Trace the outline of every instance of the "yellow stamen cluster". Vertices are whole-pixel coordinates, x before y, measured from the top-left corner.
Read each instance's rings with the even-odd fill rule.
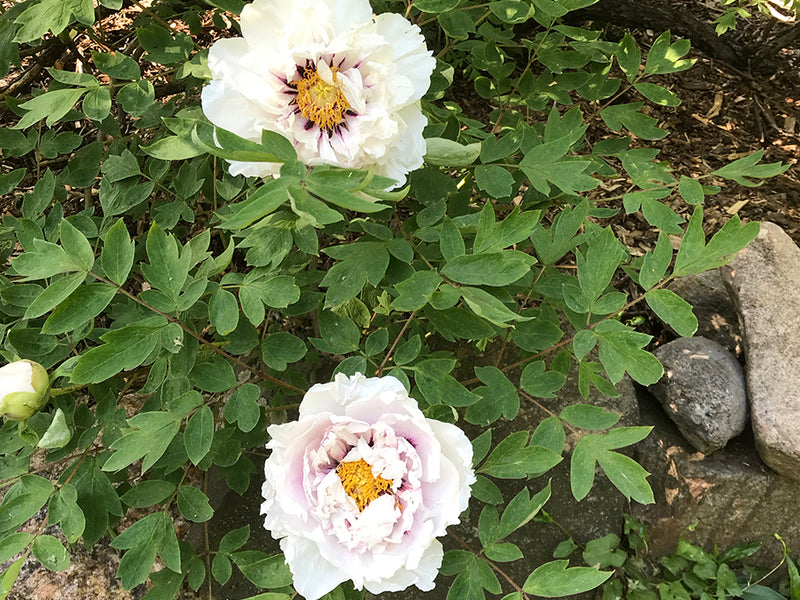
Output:
[[[322,129],[330,131],[343,120],[344,114],[351,108],[337,82],[337,74],[335,69],[332,70],[333,84],[327,82],[322,79],[316,69],[307,69],[302,79],[291,84],[297,89],[296,103],[302,116],[315,124]]]
[[[372,472],[372,467],[363,458],[356,461],[340,463],[336,470],[346,493],[356,502],[359,511],[363,511],[370,502],[387,493],[391,493],[392,481],[379,477],[375,477]]]

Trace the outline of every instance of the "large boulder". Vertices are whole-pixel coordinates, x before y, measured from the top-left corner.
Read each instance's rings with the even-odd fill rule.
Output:
[[[664,374],[661,380],[649,387],[649,391],[658,399],[667,413],[687,440],[699,451],[708,454],[723,448],[729,440],[741,434],[747,422],[747,402],[744,373],[739,363],[727,350],[714,341],[701,337],[676,339],[658,348],[654,353],[664,367]]]
[[[649,437],[636,446],[635,458],[652,474],[649,479],[657,502],[650,505],[631,504],[632,515],[648,527],[647,541],[650,554],[656,557],[672,554],[676,550],[679,539],[683,538],[710,551],[717,547],[724,550],[740,543],[763,542],[763,547],[747,561],[769,569],[782,562],[782,547],[773,534],[779,534],[790,548],[800,548],[800,521],[797,517],[797,508],[800,504],[800,483],[775,473],[761,461],[749,431],[730,441],[725,448],[711,455],[703,455],[689,445],[655,400],[643,391],[640,395],[641,423],[655,427]]]
[[[777,472],[788,477],[800,480],[800,249],[780,227],[772,223],[763,222],[758,237],[723,268],[723,276],[735,302],[743,327],[745,352],[747,361],[747,386],[756,445],[764,462]]]

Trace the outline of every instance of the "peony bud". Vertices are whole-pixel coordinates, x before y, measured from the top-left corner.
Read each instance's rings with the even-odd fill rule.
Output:
[[[49,375],[43,366],[36,362],[28,360],[20,360],[8,364],[0,368],[0,414],[8,419],[20,421],[28,419],[45,404],[49,395]]]

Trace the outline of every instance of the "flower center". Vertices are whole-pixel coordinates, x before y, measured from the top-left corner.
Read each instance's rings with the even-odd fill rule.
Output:
[[[324,80],[316,68],[308,68],[303,70],[303,78],[291,84],[297,91],[295,102],[302,116],[322,129],[329,131],[342,122],[344,115],[351,108],[337,81],[336,68],[331,69],[332,83]]]
[[[375,477],[372,472],[372,467],[363,458],[357,461],[353,461],[340,463],[336,470],[345,491],[357,504],[359,511],[363,511],[369,503],[385,493],[390,493],[392,482],[379,476]]]

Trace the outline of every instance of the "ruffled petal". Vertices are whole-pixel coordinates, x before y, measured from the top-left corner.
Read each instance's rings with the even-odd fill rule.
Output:
[[[377,580],[365,580],[364,587],[370,592],[375,595],[385,592],[401,591],[413,585],[424,591],[429,591],[435,588],[435,579],[441,566],[443,558],[443,548],[440,542],[434,539],[422,555],[415,566],[411,568],[406,567],[399,569],[390,577]]]
[[[317,544],[303,537],[294,536],[281,539],[281,547],[288,565],[293,575],[293,584],[298,593],[308,600],[316,600],[334,589],[340,584],[350,578],[346,573],[329,562],[319,553]]]

